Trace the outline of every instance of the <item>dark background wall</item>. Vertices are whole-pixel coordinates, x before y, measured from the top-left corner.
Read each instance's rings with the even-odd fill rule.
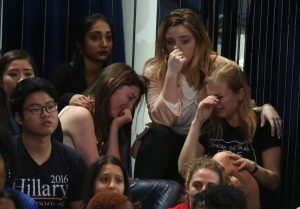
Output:
[[[122,0],[117,0],[43,0],[3,0],[3,15],[2,54],[13,49],[24,49],[33,56],[37,63],[40,75],[49,78],[58,67],[69,60],[71,56],[74,43],[74,33],[78,23],[86,16],[93,13],[101,13],[107,16],[113,22],[113,29],[115,36],[113,53],[111,57],[113,58],[112,62],[125,62],[123,25]]]

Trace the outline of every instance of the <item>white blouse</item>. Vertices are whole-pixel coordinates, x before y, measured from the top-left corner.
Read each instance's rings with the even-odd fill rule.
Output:
[[[176,115],[180,115],[175,122],[171,128],[178,134],[183,135],[187,135],[197,110],[199,98],[199,91],[189,85],[184,75],[180,73],[179,78],[179,80],[181,87],[183,95],[182,101],[178,101],[178,102],[174,104],[164,99],[164,101],[170,110]]]

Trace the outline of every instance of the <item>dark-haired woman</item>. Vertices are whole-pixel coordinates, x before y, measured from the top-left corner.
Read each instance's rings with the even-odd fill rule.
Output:
[[[0,112],[1,117],[0,122],[10,129],[15,135],[20,133],[20,129],[16,122],[15,122],[14,118],[10,117],[9,110],[6,106],[7,106],[7,100],[8,98],[14,90],[18,82],[22,81],[24,79],[33,77],[37,75],[37,69],[35,63],[33,59],[26,51],[20,50],[12,50],[7,52],[1,57],[0,62],[0,89],[1,87],[0,94]]]
[[[35,63],[32,57],[26,52],[22,50],[13,50],[7,52],[1,57],[0,62],[0,85],[4,90],[7,96],[10,96],[19,81],[24,80],[22,79],[33,77],[37,75],[37,71]]]
[[[74,147],[83,157],[88,166],[102,155],[109,155],[114,156],[122,161],[127,168],[129,158],[126,151],[130,145],[131,123],[134,111],[141,98],[145,93],[147,89],[147,83],[145,79],[137,74],[130,66],[120,63],[116,63],[106,67],[102,73],[97,78],[93,84],[85,92],[85,96],[89,98],[93,103],[94,108],[90,111],[84,107],[80,106],[66,106],[59,114],[64,136],[64,143]]]
[[[57,91],[59,99],[59,109],[60,109],[69,104],[79,105],[90,109],[90,100],[81,94],[96,78],[105,66],[108,59],[111,53],[113,45],[112,34],[112,25],[107,17],[106,17],[101,14],[96,13],[85,18],[81,23],[78,28],[73,58],[71,62],[61,67],[55,74],[51,80]]]
[[[83,192],[83,204],[85,208],[91,198],[97,193],[107,191],[111,191],[125,195],[130,198],[130,194],[129,179],[126,170],[121,161],[114,157],[110,156],[102,156],[89,167],[85,180]]]
[[[83,157],[87,165],[90,165],[101,156],[113,156],[120,160],[130,174],[131,168],[130,163],[131,161],[129,153],[131,130],[131,123],[134,112],[141,98],[147,92],[147,82],[145,78],[137,74],[130,66],[120,63],[108,65],[85,93],[93,102],[94,109],[91,111],[81,106],[67,106],[58,114],[61,122],[64,135],[64,143],[74,147]],[[172,182],[155,180],[133,180],[130,185],[132,190],[133,201],[141,201],[144,209],[151,208],[161,209],[169,207],[176,202],[181,190],[180,186],[176,182]]]

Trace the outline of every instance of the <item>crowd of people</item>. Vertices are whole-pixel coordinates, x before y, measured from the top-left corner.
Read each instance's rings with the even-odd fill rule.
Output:
[[[244,209],[275,209],[273,198],[280,184],[281,127],[282,123],[280,117],[272,105],[266,104],[261,107],[256,107],[251,99],[251,92],[244,74],[238,65],[212,51],[211,41],[199,16],[190,9],[183,8],[174,10],[167,14],[160,25],[157,37],[156,56],[146,61],[143,75],[139,75],[132,67],[124,63],[109,63],[110,55],[113,49],[113,35],[112,26],[108,18],[100,14],[89,15],[79,26],[72,60],[58,69],[53,78],[48,80],[38,76],[36,66],[32,57],[24,50],[14,50],[4,53],[0,61],[0,208],[47,209],[69,208],[74,209],[106,208],[143,209],[194,209],[198,208],[223,209],[229,208]],[[141,143],[136,152],[136,158],[133,176],[131,162],[131,127],[134,114],[145,96],[152,123],[141,135]]]

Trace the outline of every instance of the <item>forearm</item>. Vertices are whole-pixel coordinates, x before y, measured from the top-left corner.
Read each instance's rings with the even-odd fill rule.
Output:
[[[279,172],[275,172],[264,168],[258,165],[257,166],[257,170],[253,173],[252,174],[255,179],[262,185],[267,188],[271,190],[276,190],[279,185],[280,181],[280,177]]]
[[[165,79],[164,84],[163,82],[162,96],[164,99],[174,104],[179,102],[177,88],[178,78],[178,74],[173,72],[172,73],[170,69],[168,69]]]
[[[199,142],[200,130],[202,125],[203,124],[199,122],[195,120],[194,120],[191,125],[190,131],[189,132],[182,149],[179,157],[178,164],[179,173],[183,176],[185,176],[185,175],[187,168],[188,163],[195,158],[202,156],[204,154],[202,144],[201,146]]]
[[[181,114],[181,106],[179,103],[179,108],[177,111],[171,110],[165,101],[167,101],[163,98],[162,93],[161,94],[162,89],[153,85],[154,86],[150,87],[147,95],[147,100],[148,104],[149,114],[152,120],[158,123],[163,124],[167,126],[172,126],[177,119]],[[178,88],[176,88],[176,91],[178,91]]]
[[[237,178],[240,184],[239,187],[246,195],[247,204],[249,209],[255,209],[260,208],[259,191],[258,183],[257,182],[253,176],[246,171],[239,171],[235,173],[232,173],[233,176]]]
[[[172,111],[168,106],[165,101],[168,101],[174,104],[180,101],[181,96],[180,93],[178,85],[177,87],[178,82],[178,78],[170,79],[170,75],[166,75],[165,81],[163,82],[161,77],[157,75],[158,76],[152,76],[150,75],[153,69],[154,68],[146,68],[144,75],[150,80],[147,96],[147,106],[149,111],[149,115],[153,121],[167,126],[172,126],[177,119],[181,114],[181,108],[176,112]],[[168,93],[175,94],[171,97],[176,98],[174,103],[174,101],[170,101],[165,98],[164,94],[170,94]]]
[[[119,139],[118,128],[114,122],[111,125],[110,129],[108,142],[107,145],[107,150],[106,155],[111,156],[113,156],[121,160],[119,148]]]
[[[88,143],[87,138],[82,138],[78,140],[75,139],[74,142],[75,146],[77,150],[82,156],[87,166],[89,166],[99,158],[99,153],[96,145],[96,141],[94,140],[89,142]],[[86,141],[83,143],[78,143],[79,140],[84,141]]]

